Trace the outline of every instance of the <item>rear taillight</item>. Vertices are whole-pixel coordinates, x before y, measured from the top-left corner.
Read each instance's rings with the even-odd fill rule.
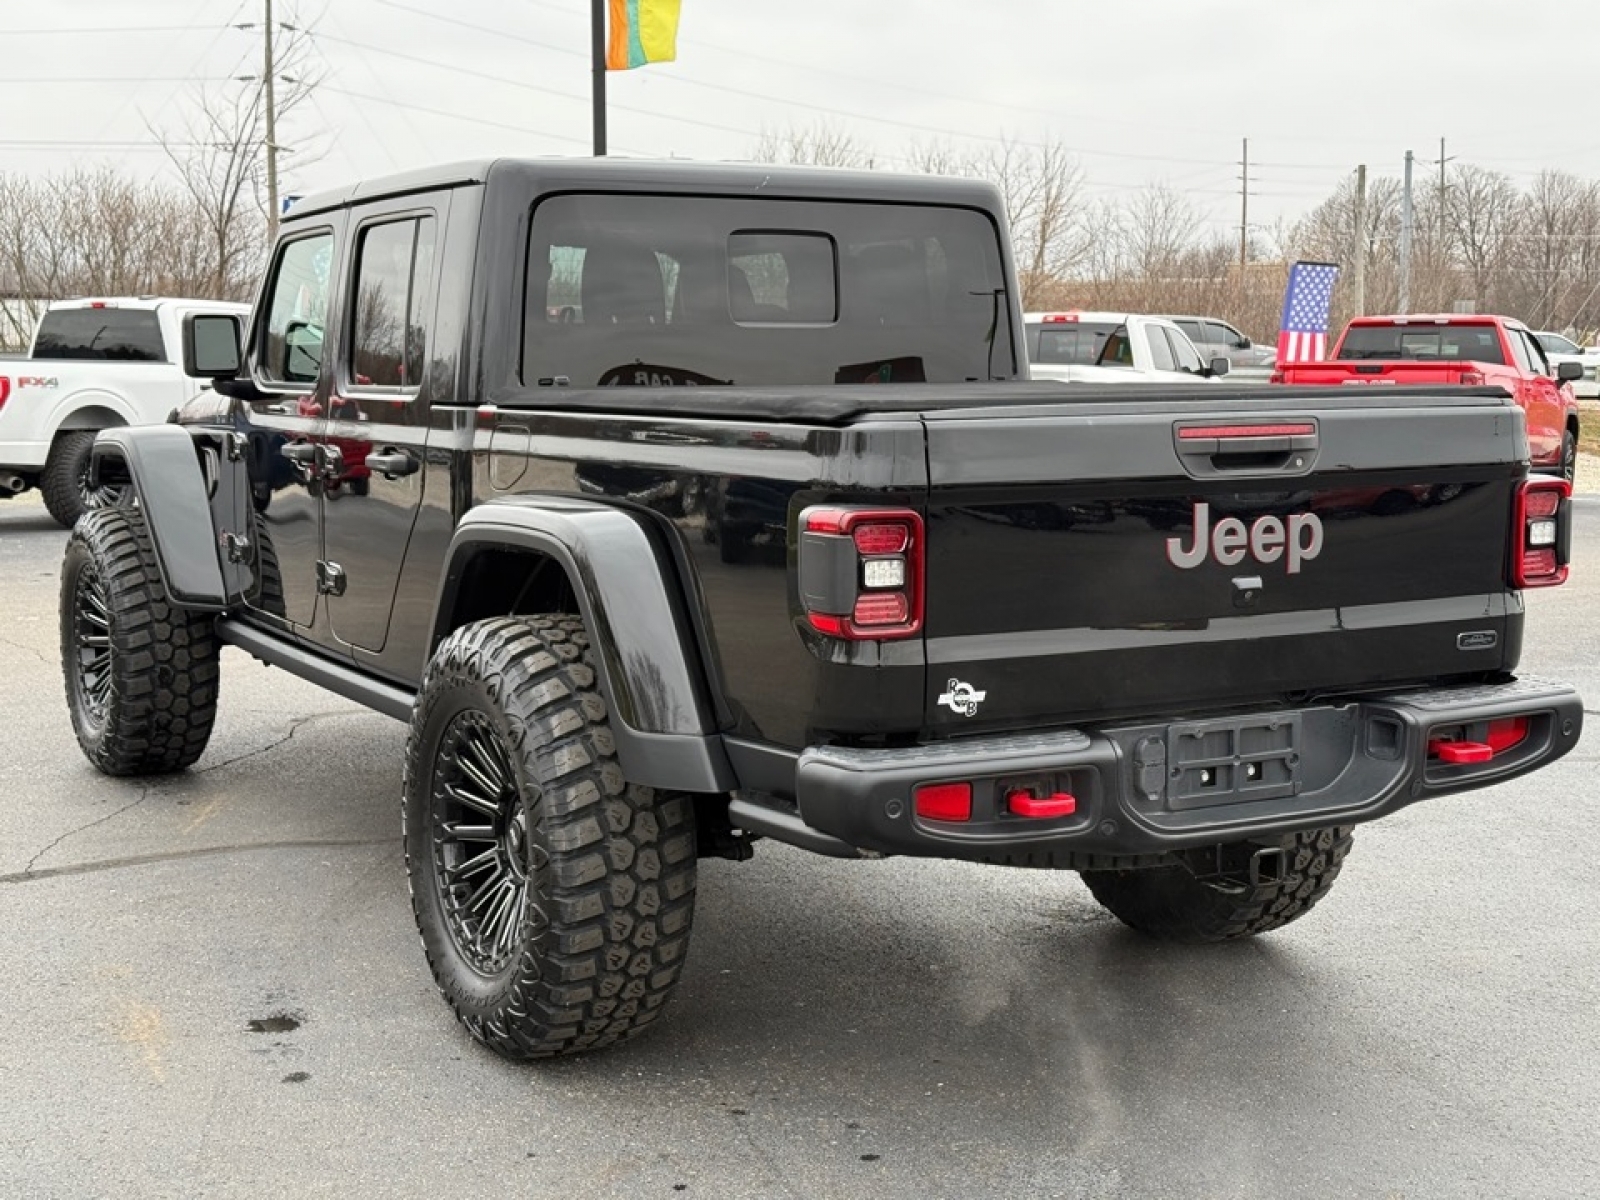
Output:
[[[4,376],[0,376],[0,407],[2,409],[8,398],[10,389],[10,381],[8,377]]]
[[[817,632],[847,640],[880,640],[907,637],[919,632],[923,620],[924,526],[921,517],[910,509],[807,508],[800,517],[799,586],[807,621]]]
[[[1487,378],[1484,372],[1476,370],[1464,370],[1460,372],[1459,383],[1465,386],[1482,386],[1486,384]]]
[[[1570,543],[1570,484],[1560,479],[1540,478],[1523,481],[1517,492],[1512,533],[1511,556],[1511,583],[1519,589],[1564,584],[1568,574],[1568,550]]]

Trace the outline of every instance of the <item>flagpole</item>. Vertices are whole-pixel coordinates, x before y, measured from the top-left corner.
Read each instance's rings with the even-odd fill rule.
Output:
[[[591,0],[592,8],[593,127],[594,156],[602,157],[607,155],[606,105],[605,95],[606,59],[606,31],[605,22],[606,0]]]

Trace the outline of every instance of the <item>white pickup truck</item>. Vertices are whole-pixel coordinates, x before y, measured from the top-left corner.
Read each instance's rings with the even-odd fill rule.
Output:
[[[85,509],[118,502],[120,489],[89,487],[89,457],[97,430],[113,426],[158,423],[209,383],[185,375],[181,360],[181,329],[184,316],[201,312],[247,314],[248,305],[204,300],[143,297],[69,300],[52,304],[41,317],[28,358],[0,361],[0,499],[38,486],[50,515],[69,528]]]
[[[1581,346],[1563,334],[1546,331],[1532,333],[1545,353],[1548,364],[1553,372],[1563,362],[1577,362],[1583,370],[1583,375],[1572,383],[1575,396],[1586,398],[1600,397],[1600,347]]]
[[[1203,361],[1190,340],[1176,324],[1163,318],[1118,313],[1069,311],[1028,313],[1024,315],[1031,378],[1041,380],[1111,383],[1122,382],[1192,382],[1212,379],[1227,374],[1230,364],[1226,356]]]

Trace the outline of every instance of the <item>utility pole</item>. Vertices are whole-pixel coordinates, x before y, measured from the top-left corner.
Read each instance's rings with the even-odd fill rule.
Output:
[[[1399,251],[1399,292],[1398,305],[1401,313],[1410,312],[1411,263],[1414,213],[1413,194],[1413,170],[1414,156],[1412,151],[1405,152],[1403,194]]]
[[[268,231],[269,244],[275,242],[279,223],[279,194],[277,164],[275,85],[276,66],[273,44],[273,0],[264,0],[265,9],[263,78],[265,113],[265,148],[269,222]]]
[[[1241,209],[1239,259],[1242,287],[1244,274],[1247,264],[1247,245],[1249,184],[1249,172],[1248,137],[1242,139],[1242,174]]]
[[[1449,160],[1446,155],[1446,138],[1440,137],[1440,154],[1438,162],[1439,169],[1438,220],[1439,225],[1438,236],[1441,255],[1445,246],[1446,228],[1446,206],[1447,187],[1446,166]]]
[[[1355,227],[1356,238],[1352,276],[1355,312],[1356,317],[1365,315],[1365,274],[1367,251],[1366,218],[1366,165],[1358,165],[1355,204]]]

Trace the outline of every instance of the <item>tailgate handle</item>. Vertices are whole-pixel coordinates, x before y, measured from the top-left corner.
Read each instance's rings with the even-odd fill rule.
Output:
[[[1178,455],[1191,474],[1303,472],[1318,444],[1318,427],[1313,421],[1275,421],[1270,422],[1227,424],[1178,424],[1175,428],[1175,443]]]

